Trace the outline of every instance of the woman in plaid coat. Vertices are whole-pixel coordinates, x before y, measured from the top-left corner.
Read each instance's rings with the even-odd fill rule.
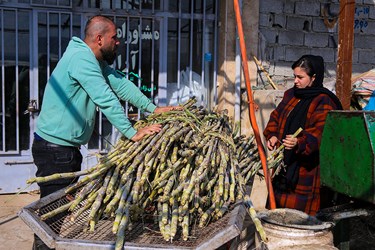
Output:
[[[324,69],[324,62],[322,56],[304,55],[291,66],[294,72],[294,87],[286,91],[281,102],[271,114],[270,119],[264,131],[264,135],[267,141],[267,146],[269,150],[273,150],[282,144],[285,146],[284,155],[284,163],[286,167],[281,170],[274,178],[272,182],[274,189],[276,204],[277,208],[290,208],[299,210],[314,216],[320,207],[320,183],[319,150],[321,139],[327,113],[331,110],[342,109],[339,99],[330,91],[323,87]],[[291,136],[300,126],[303,130],[296,139]]]

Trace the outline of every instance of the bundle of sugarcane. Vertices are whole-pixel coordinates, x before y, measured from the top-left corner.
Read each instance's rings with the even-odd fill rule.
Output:
[[[158,134],[147,136],[137,143],[122,137],[112,150],[105,156],[101,157],[98,164],[89,170],[77,172],[30,179],[29,183],[35,182],[39,183],[57,178],[66,178],[84,175],[78,182],[66,189],[66,193],[72,194],[76,192],[74,200],[55,210],[41,216],[42,221],[66,210],[72,211],[70,219],[74,220],[86,210],[90,211],[88,218],[89,230],[93,231],[98,220],[103,216],[114,218],[112,231],[116,236],[116,249],[121,249],[124,243],[125,231],[131,222],[137,220],[138,214],[152,213],[157,217],[160,231],[166,241],[173,241],[179,227],[182,231],[183,240],[188,240],[190,227],[193,223],[203,228],[212,220],[218,220],[229,210],[231,205],[237,202],[243,202],[249,209],[251,216],[265,241],[265,236],[257,219],[249,197],[245,191],[246,183],[258,172],[260,165],[256,146],[253,137],[246,138],[238,135],[239,127],[233,124],[224,112],[209,112],[205,109],[194,106],[195,100],[191,99],[183,105],[183,110],[166,112],[161,114],[153,114],[135,124],[137,128],[156,123],[164,124],[162,129]]]

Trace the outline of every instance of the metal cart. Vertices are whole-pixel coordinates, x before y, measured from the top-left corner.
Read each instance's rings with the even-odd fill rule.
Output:
[[[65,195],[65,190],[61,190],[37,201],[25,207],[19,212],[19,216],[45,243],[49,247],[59,249],[67,249],[71,250],[80,249],[114,249],[115,236],[112,232],[113,219],[103,218],[98,222],[94,232],[87,232],[87,228],[86,219],[89,212],[83,213],[73,222],[68,218],[74,211],[58,215],[44,221],[40,219],[42,215],[69,202],[69,195]],[[158,227],[154,220],[147,218],[140,222],[134,223],[131,230],[126,231],[124,249],[216,249],[229,242],[238,242],[238,240],[232,241],[241,234],[247,212],[245,208],[242,204],[238,204],[220,220],[210,223],[207,227],[201,228],[197,226],[193,226],[191,230],[191,237],[186,241],[182,240],[181,232],[177,232],[176,239],[172,242],[166,242],[158,231]]]
[[[327,116],[322,138],[320,152],[321,184],[331,189],[346,198],[347,196],[347,202],[329,208],[323,209],[319,215],[320,219],[324,219],[341,223],[341,229],[336,231],[341,231],[337,237],[341,239],[339,244],[344,245],[341,249],[349,249],[349,239],[350,235],[348,234],[350,219],[355,219],[361,217],[373,218],[375,209],[375,111],[330,111]]]

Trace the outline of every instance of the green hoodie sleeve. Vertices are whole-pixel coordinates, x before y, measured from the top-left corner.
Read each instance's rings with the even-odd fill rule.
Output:
[[[130,81],[111,67],[107,65],[103,65],[103,74],[109,83],[114,92],[116,93],[119,98],[125,101],[128,101],[135,106],[143,111],[147,111],[153,113],[156,107],[147,96],[144,95],[135,84]]]
[[[70,77],[75,79],[83,88],[90,98],[99,108],[111,123],[125,136],[130,139],[135,135],[137,131],[132,126],[130,122],[126,117],[122,106],[103,76],[102,70],[97,60],[90,54],[83,53],[72,57],[69,71],[70,73]]]

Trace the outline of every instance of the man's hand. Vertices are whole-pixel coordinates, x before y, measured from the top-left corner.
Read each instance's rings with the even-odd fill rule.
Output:
[[[131,139],[133,141],[138,141],[142,139],[145,135],[151,135],[160,132],[162,125],[160,124],[152,124],[154,125],[147,126],[140,129],[137,132]]]
[[[170,111],[174,111],[183,110],[183,107],[181,106],[166,106],[164,107],[158,107],[154,110],[154,114],[155,112],[156,114]]]

